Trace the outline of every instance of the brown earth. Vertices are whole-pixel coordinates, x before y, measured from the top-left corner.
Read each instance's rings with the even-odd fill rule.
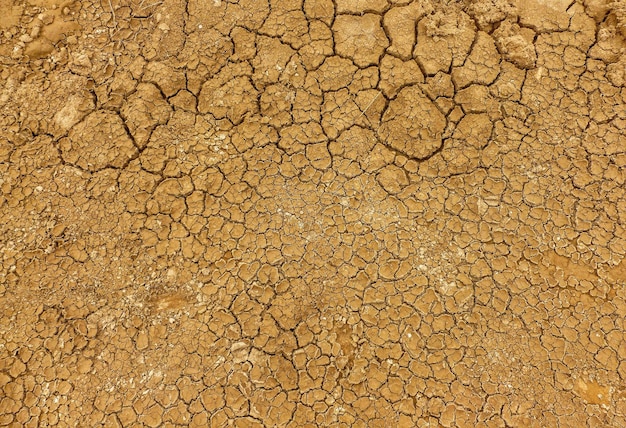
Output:
[[[626,1],[620,0],[319,0],[0,0],[0,426],[426,427],[626,427]]]

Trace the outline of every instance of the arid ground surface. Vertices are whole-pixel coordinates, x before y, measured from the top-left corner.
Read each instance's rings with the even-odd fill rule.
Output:
[[[626,2],[622,0],[230,0],[0,0],[0,426],[418,427],[626,427]]]

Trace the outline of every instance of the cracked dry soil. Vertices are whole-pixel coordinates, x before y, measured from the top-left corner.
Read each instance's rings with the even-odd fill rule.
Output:
[[[390,427],[626,427],[626,1],[616,0],[0,0],[0,426]]]

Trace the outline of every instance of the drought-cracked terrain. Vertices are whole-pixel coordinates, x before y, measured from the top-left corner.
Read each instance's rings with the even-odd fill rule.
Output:
[[[0,0],[0,426],[158,427],[626,427],[626,0]]]

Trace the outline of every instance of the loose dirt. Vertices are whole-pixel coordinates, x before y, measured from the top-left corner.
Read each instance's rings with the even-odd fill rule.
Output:
[[[0,0],[0,426],[426,427],[626,427],[626,1],[620,0],[277,0]]]

